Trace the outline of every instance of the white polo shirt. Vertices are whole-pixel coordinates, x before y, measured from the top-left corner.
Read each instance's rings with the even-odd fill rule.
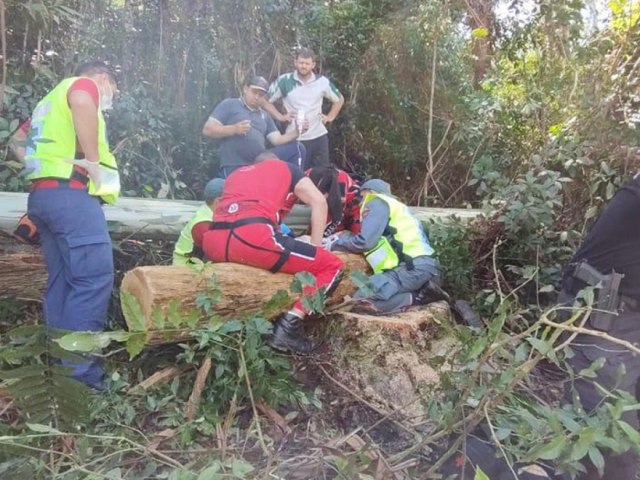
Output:
[[[271,103],[281,99],[287,112],[294,113],[303,110],[309,123],[309,129],[300,136],[300,140],[311,140],[327,134],[327,129],[321,120],[323,97],[334,103],[340,100],[341,94],[334,84],[325,76],[318,76],[312,73],[310,79],[303,83],[296,71],[279,76],[271,85],[268,96]],[[291,122],[286,129],[288,133],[296,128],[295,123]]]

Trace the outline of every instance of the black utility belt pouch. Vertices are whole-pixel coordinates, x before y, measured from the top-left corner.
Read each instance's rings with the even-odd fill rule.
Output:
[[[594,309],[590,314],[588,322],[593,328],[604,331],[610,330],[617,316],[621,301],[619,290],[620,284],[625,275],[614,272],[604,275],[592,266],[587,261],[582,261],[576,265],[573,273],[573,277],[587,285],[597,287]]]

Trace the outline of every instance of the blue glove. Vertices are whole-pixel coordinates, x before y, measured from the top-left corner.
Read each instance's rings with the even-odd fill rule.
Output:
[[[285,223],[281,223],[280,226],[281,233],[288,236],[293,237],[294,237],[294,233]]]

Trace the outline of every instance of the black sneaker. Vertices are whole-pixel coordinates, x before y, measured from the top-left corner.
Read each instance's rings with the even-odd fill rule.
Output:
[[[414,296],[413,305],[425,305],[440,301],[445,301],[449,303],[451,299],[448,293],[431,280],[429,280]]]

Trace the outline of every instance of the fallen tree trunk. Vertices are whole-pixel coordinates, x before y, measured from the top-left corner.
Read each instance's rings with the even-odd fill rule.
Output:
[[[115,239],[126,238],[134,238],[144,240],[171,240],[176,239],[184,225],[190,220],[202,203],[198,201],[161,199],[131,198],[124,197],[119,199],[116,205],[107,205],[103,207],[111,236]],[[0,192],[0,230],[9,233],[13,230],[19,219],[27,210],[27,193],[20,193]],[[303,233],[309,224],[310,214],[309,208],[303,205],[295,205],[287,218],[287,224],[298,233]]]
[[[46,284],[46,273],[39,248],[17,244],[9,234],[15,227],[18,220],[27,210],[27,193],[0,192],[0,297],[15,297],[27,300],[39,300]],[[104,206],[105,213],[112,238],[116,240],[124,238],[148,240],[175,240],[185,223],[189,220],[201,203],[197,201],[133,198],[121,198],[115,206]],[[466,220],[472,219],[481,214],[479,210],[457,209],[437,209],[412,207],[412,212],[420,219],[424,221],[431,219],[456,216]],[[286,219],[287,224],[299,233],[307,228],[309,220],[309,208],[303,205],[296,205]]]
[[[198,296],[201,295],[200,303],[204,302],[203,296],[218,299],[212,306],[212,312],[223,318],[241,317],[262,312],[267,316],[272,316],[290,307],[296,296],[288,298],[282,294],[278,302],[269,302],[280,292],[289,292],[293,275],[281,273],[272,274],[268,271],[248,266],[230,263],[205,264],[202,269],[183,266],[149,266],[135,268],[125,274],[120,289],[124,315],[130,330],[143,330],[151,331],[158,328],[159,323],[154,317],[163,316],[161,323],[175,326],[193,324],[197,321],[205,321],[207,316],[202,308],[198,308]],[[367,272],[368,266],[362,256],[351,254],[338,254],[345,262],[345,277],[338,288],[331,297],[330,303],[340,302],[346,295],[352,295],[357,289],[349,278],[349,273],[356,271]],[[140,311],[127,304],[132,296],[140,307]]]
[[[112,238],[135,238],[145,240],[171,240],[177,238],[182,228],[203,203],[199,201],[138,198],[130,198],[122,197],[114,206],[106,205],[104,210]],[[0,192],[0,230],[10,233],[27,208],[27,193]],[[464,220],[470,220],[481,214],[480,210],[410,207],[411,211],[422,221],[438,218],[446,218],[454,215]],[[306,205],[295,205],[284,221],[297,233],[302,233],[309,226],[310,210]]]

